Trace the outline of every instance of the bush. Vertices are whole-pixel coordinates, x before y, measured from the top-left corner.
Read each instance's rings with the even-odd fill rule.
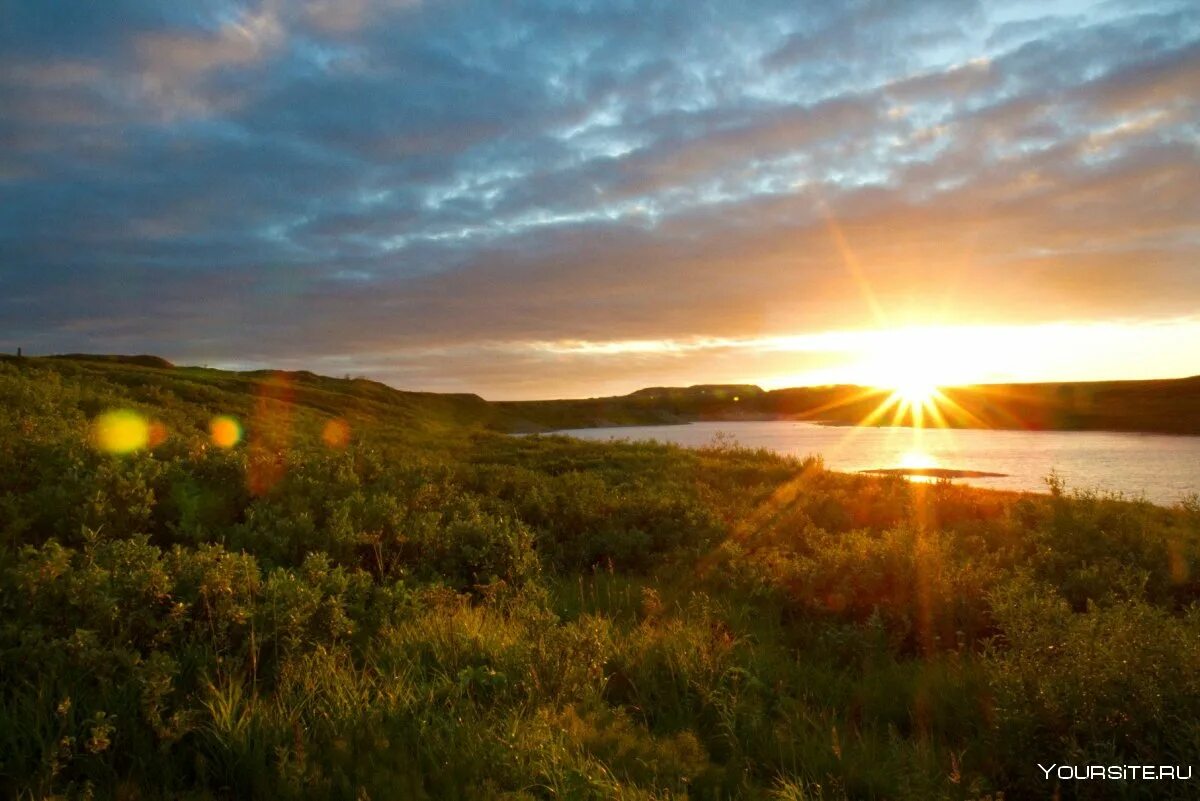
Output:
[[[0,644],[0,796],[126,798],[826,798],[969,799],[1104,794],[1105,786],[1047,787],[1035,764],[1188,764],[1200,737],[1200,512],[1193,498],[1173,509],[1053,487],[1053,494],[1023,496],[828,472],[817,459],[795,460],[726,445],[690,452],[654,444],[580,442],[561,437],[506,437],[462,427],[462,410],[438,410],[370,384],[112,363],[26,360],[0,367]],[[89,440],[91,418],[110,409],[132,409],[165,425],[167,440],[123,455],[102,454]],[[217,414],[238,416],[246,436],[227,450],[208,441],[208,422]],[[320,434],[334,418],[352,434],[329,443]],[[1129,798],[1173,788],[1123,787]]]

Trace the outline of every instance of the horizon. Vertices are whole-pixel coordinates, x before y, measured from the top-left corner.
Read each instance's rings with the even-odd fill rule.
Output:
[[[360,375],[323,373],[302,369],[288,369],[265,367],[236,369],[206,364],[178,363],[166,358],[170,369],[195,369],[255,373],[260,372],[290,374],[301,372],[308,372],[320,378],[351,381],[366,380],[378,383],[400,392],[458,395],[465,394],[474,395],[489,403],[597,400],[609,398],[623,398],[646,390],[689,390],[703,388],[724,388],[743,387],[756,389],[765,394],[778,391],[801,390],[854,389],[869,391],[870,395],[891,393],[897,395],[898,387],[893,385],[844,382],[836,383],[763,385],[753,382],[712,382],[704,381],[688,384],[661,384],[636,386],[607,395],[496,398],[467,390],[456,392],[429,390],[395,385]],[[1101,384],[1129,382],[1168,382],[1200,379],[1200,373],[1191,374],[1137,378],[1025,381],[1001,381],[966,383],[920,384],[919,392],[940,395],[941,390],[1018,386]],[[137,353],[115,354],[72,352],[44,354],[0,354],[0,358],[38,358],[74,360],[127,360],[147,358],[164,359],[159,354]],[[939,401],[926,397],[917,400],[917,404],[948,403],[944,397]]]
[[[0,184],[9,200],[0,212],[0,351],[155,352],[171,360],[234,369],[281,369],[361,375],[398,388],[519,399],[609,396],[656,384],[753,383],[768,388],[849,383],[876,386],[1131,380],[1200,374],[1200,8],[1183,0],[1141,2],[768,4],[752,15],[730,2],[687,7],[536,6],[508,10],[471,2],[238,2],[195,8],[129,0],[115,10],[21,4],[0,32]]]

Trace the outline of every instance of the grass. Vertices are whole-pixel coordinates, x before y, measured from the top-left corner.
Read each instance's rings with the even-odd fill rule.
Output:
[[[14,798],[321,798],[932,799],[1192,797],[1189,782],[1047,782],[1036,764],[1191,764],[1200,735],[1200,500],[1168,508],[1050,485],[1045,495],[1022,495],[825,471],[820,463],[724,446],[691,451],[650,443],[591,443],[550,436],[516,438],[493,433],[470,396],[391,395],[368,382],[174,368],[119,362],[27,359],[0,363],[0,796]],[[166,438],[121,456],[98,451],[90,431],[98,414],[124,408],[160,425]],[[216,414],[237,417],[245,436],[229,450],[212,445],[207,426]],[[326,436],[333,420],[350,432],[348,439]]]

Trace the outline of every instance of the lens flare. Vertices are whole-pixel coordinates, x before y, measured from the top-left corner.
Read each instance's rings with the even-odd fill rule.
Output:
[[[241,440],[242,434],[241,426],[235,418],[228,416],[218,416],[210,422],[210,433],[213,444],[224,449],[232,448]]]
[[[246,476],[247,488],[256,497],[266,495],[282,480],[288,469],[289,460],[285,457],[292,445],[295,391],[291,377],[283,373],[273,373],[258,383],[247,443],[250,459]]]
[[[95,447],[106,452],[116,454],[127,454],[145,447],[149,444],[151,436],[151,427],[147,420],[141,415],[134,411],[125,408],[104,413],[97,417],[92,426],[92,440]]]
[[[165,442],[168,437],[168,430],[165,424],[160,421],[155,420],[150,422],[148,432],[148,446],[154,448]]]
[[[350,438],[350,428],[346,421],[339,419],[334,419],[327,422],[323,428],[321,437],[323,442],[329,447],[340,449],[346,447]]]

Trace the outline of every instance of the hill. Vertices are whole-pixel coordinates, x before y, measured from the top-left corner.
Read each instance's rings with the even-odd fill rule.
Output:
[[[739,414],[751,401],[764,395],[763,389],[753,385],[698,385],[684,388],[670,387],[645,388],[624,396],[540,401],[503,401],[493,403],[496,410],[495,425],[517,431],[540,431],[587,427],[681,423],[704,419],[738,419]]]
[[[475,394],[452,394],[402,391],[368,379],[339,379],[302,371],[280,371],[266,370],[235,372],[208,368],[175,366],[157,357],[68,355],[49,357],[0,357],[0,363],[34,381],[57,381],[73,387],[86,411],[98,408],[108,396],[129,402],[170,409],[176,406],[204,415],[227,414],[250,418],[262,404],[284,404],[307,425],[332,416],[368,425],[386,422],[387,428],[412,434],[435,433],[452,427],[487,426],[497,417],[493,406]]]
[[[875,411],[888,404],[891,391],[847,385],[782,389],[765,391],[756,386],[733,385],[643,389],[625,396],[576,400],[495,403],[497,425],[523,426],[524,430],[580,428],[613,425],[667,424],[706,420],[798,419],[855,426],[871,419],[874,425],[913,425],[913,412],[890,409],[880,416]],[[1102,430],[1200,435],[1200,377],[1160,380],[988,385],[944,388],[938,404],[939,418],[924,413],[925,424],[951,427],[1042,430]]]
[[[874,425],[913,425],[913,412],[873,414],[889,400],[890,391],[847,385],[766,390],[754,385],[705,385],[645,388],[623,396],[563,400],[489,402],[477,395],[403,391],[368,379],[339,379],[302,371],[258,371],[236,372],[194,367],[178,367],[155,356],[104,356],[75,354],[40,358],[0,356],[0,361],[26,371],[45,370],[131,391],[133,399],[157,400],[164,390],[182,400],[218,406],[223,400],[231,413],[248,411],[245,399],[257,387],[268,393],[285,392],[291,403],[319,415],[346,415],[367,421],[388,418],[418,431],[433,432],[449,426],[527,433],[590,427],[673,424],[697,421],[773,419],[798,419],[853,426],[870,419]],[[1200,435],[1200,378],[1158,380],[988,385],[943,388],[937,421],[925,414],[925,424],[964,428],[1051,430],[1102,430]]]
[[[943,388],[937,405],[941,419],[933,423],[928,412],[924,414],[927,425],[936,424],[950,427],[1043,430],[1102,430],[1200,435],[1200,376],[1188,378],[1161,380],[985,385]],[[837,387],[825,389],[786,389],[767,393],[757,408],[767,413],[846,424],[859,424],[887,401],[889,392],[865,390],[855,387]],[[878,420],[877,425],[913,424],[912,411],[898,416],[890,412]]]

